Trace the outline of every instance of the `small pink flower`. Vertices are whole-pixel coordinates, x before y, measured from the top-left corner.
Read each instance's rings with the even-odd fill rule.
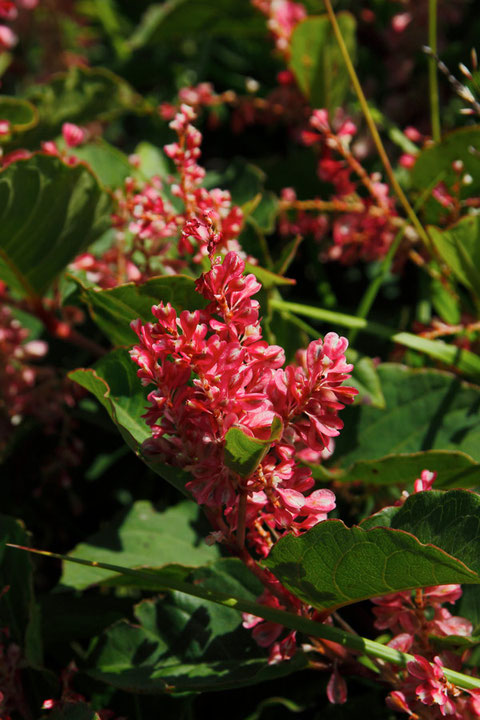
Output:
[[[418,129],[412,126],[408,126],[404,129],[404,133],[406,137],[410,140],[415,143],[420,143],[423,137],[421,133],[420,133]]]
[[[76,147],[84,143],[86,138],[86,130],[72,123],[67,122],[62,125],[62,134],[64,139],[67,146],[71,148]]]
[[[10,122],[7,120],[0,120],[0,136],[5,136],[10,134],[11,128]]]
[[[427,470],[423,470],[419,479],[415,480],[414,487],[414,492],[417,493],[418,492],[431,490],[433,484],[437,476],[437,472]]]
[[[415,164],[417,158],[413,155],[408,153],[405,153],[400,156],[399,160],[399,164],[403,167],[407,169],[411,169]]]
[[[0,25],[0,49],[3,48],[9,50],[13,48],[18,42],[18,38],[15,34],[9,27],[4,25]]]
[[[4,19],[12,21],[16,19],[18,12],[14,2],[11,0],[0,0],[0,17]]]
[[[347,700],[347,687],[345,679],[339,672],[336,663],[334,669],[334,670],[329,679],[327,686],[327,695],[328,699],[331,704],[344,704]]]
[[[392,19],[391,23],[393,30],[397,33],[401,33],[405,31],[405,30],[412,20],[412,15],[408,12],[400,13],[395,15]]]
[[[454,707],[452,702],[448,696],[448,692],[446,682],[443,671],[441,659],[437,656],[434,658],[433,663],[428,662],[425,658],[419,655],[414,655],[415,660],[407,662],[407,669],[409,674],[415,678],[423,681],[415,689],[416,695],[418,700],[427,705],[439,705],[442,715],[454,713]]]
[[[400,691],[393,691],[386,697],[386,703],[392,710],[406,713],[411,716],[413,712],[409,706],[407,699],[404,693]]]

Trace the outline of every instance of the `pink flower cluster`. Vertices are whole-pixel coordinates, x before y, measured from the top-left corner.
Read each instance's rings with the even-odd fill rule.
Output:
[[[400,678],[399,688],[388,694],[387,703],[392,709],[406,713],[413,718],[419,717],[436,720],[445,715],[452,715],[456,718],[480,718],[480,692],[463,693],[444,678],[443,665],[459,671],[462,667],[462,659],[451,652],[444,653],[442,657],[436,656],[431,636],[442,637],[452,636],[471,637],[473,630],[473,624],[465,618],[454,615],[444,607],[444,603],[455,604],[462,595],[461,585],[456,584],[418,588],[413,594],[407,591],[373,599],[375,620],[374,625],[376,629],[391,632],[394,636],[387,644],[391,647],[402,652],[415,652],[415,661],[407,663],[407,674]],[[414,483],[414,493],[432,490],[437,473],[424,469]],[[409,493],[403,493],[400,504],[404,502]],[[431,706],[428,710],[421,705]]]
[[[283,194],[284,206],[296,210],[298,205],[299,212],[293,220],[285,213],[279,226],[282,234],[312,234],[317,240],[331,236],[332,243],[325,248],[323,255],[327,260],[338,260],[345,264],[351,264],[359,260],[370,261],[380,259],[386,254],[398,230],[396,223],[397,215],[394,199],[389,195],[389,189],[376,173],[368,174],[349,147],[356,132],[356,127],[350,119],[343,120],[336,131],[332,129],[326,110],[314,110],[310,120],[311,128],[302,134],[304,144],[319,147],[318,174],[321,180],[330,183],[333,189],[328,201],[314,200],[307,205],[310,210],[304,211],[301,203],[297,203],[295,193],[292,189],[286,189]],[[309,213],[317,206],[318,210],[314,216]]]
[[[447,715],[457,720],[473,720],[480,717],[480,690],[462,690],[451,683],[446,678],[442,667],[445,663],[441,656],[435,656],[431,662],[421,655],[415,655],[413,660],[407,663],[407,673],[403,681],[401,690],[392,691],[387,698],[387,703],[390,708],[405,713],[413,719],[418,718],[429,720],[440,720]],[[448,654],[454,657],[453,653]]]
[[[307,16],[306,10],[303,4],[295,2],[291,0],[251,0],[253,6],[261,12],[268,18],[267,25],[274,38],[277,49],[286,54],[288,53],[291,35],[297,24]]]
[[[45,342],[36,340],[27,341],[29,333],[14,316],[10,307],[5,302],[5,289],[0,282],[0,422],[13,426],[20,423],[25,415],[32,412],[33,397],[31,392],[37,381],[37,368],[30,363],[43,357],[47,351],[47,346]],[[8,437],[8,428],[4,427],[1,434],[3,438]]]
[[[388,645],[408,653],[412,648],[418,652],[425,647],[425,642],[429,635],[445,637],[449,635],[470,636],[473,629],[471,623],[464,618],[452,615],[442,604],[447,603],[454,603],[463,595],[460,585],[444,585],[422,589],[413,599],[410,592],[401,592],[386,596],[372,599],[376,606],[373,611],[375,618],[375,627],[380,630],[389,630],[395,635]]]
[[[177,171],[177,177],[168,177],[168,191],[182,201],[182,209],[178,210],[165,191],[164,183],[158,176],[145,183],[141,183],[132,178],[127,178],[124,190],[117,194],[118,210],[112,219],[117,231],[117,243],[99,258],[90,253],[83,253],[73,264],[74,268],[86,270],[90,280],[103,287],[113,287],[125,281],[142,282],[156,274],[174,274],[201,262],[208,253],[208,233],[203,233],[198,227],[212,225],[217,233],[217,250],[223,254],[231,250],[242,253],[237,238],[242,228],[243,216],[240,208],[232,204],[230,193],[218,188],[208,190],[200,186],[206,173],[198,163],[202,136],[192,123],[196,116],[192,107],[183,104],[169,126],[177,132],[178,140],[164,147],[167,156],[173,160]]]
[[[318,460],[343,427],[337,412],[346,404],[352,402],[357,391],[341,384],[350,377],[352,366],[345,362],[346,339],[330,333],[298,353],[297,363],[283,368],[285,357],[282,347],[267,344],[263,339],[259,319],[259,303],[251,298],[261,287],[254,275],[244,275],[244,261],[234,252],[229,252],[222,261],[216,257],[211,269],[197,280],[196,289],[210,304],[203,310],[177,312],[170,304],[154,306],[151,310],[157,322],[144,324],[139,320],[131,324],[141,341],[130,353],[139,367],[138,374],[144,384],[152,384],[156,387],[149,395],[150,406],[145,417],[152,430],[152,438],[145,443],[144,451],[164,462],[187,469],[193,477],[187,486],[199,503],[206,506],[217,521],[217,530],[226,542],[241,544],[238,535],[245,525],[248,541],[260,554],[267,555],[275,537],[288,530],[299,533],[322,521],[335,505],[334,493],[324,488],[305,495],[315,485],[310,470],[297,464],[297,458],[305,454]],[[268,441],[274,420],[281,421],[283,430],[250,478],[241,478],[228,468],[224,459],[225,436],[230,428],[236,427],[252,438]]]
[[[65,163],[69,165],[75,165],[80,161],[75,155],[71,154],[70,149],[82,145],[87,139],[87,130],[72,123],[64,123],[62,127],[62,134],[66,147],[62,150],[54,140],[49,140],[41,142],[41,152],[50,155],[58,157]],[[0,167],[4,168],[16,161],[30,158],[35,154],[34,152],[23,148],[19,148],[10,152],[3,156],[0,153]],[[10,134],[11,128],[9,122],[0,120],[0,136]]]
[[[0,0],[0,20],[12,22],[16,20],[21,9],[32,10],[38,5],[38,0]],[[11,50],[18,43],[18,37],[9,25],[0,24],[0,52]]]

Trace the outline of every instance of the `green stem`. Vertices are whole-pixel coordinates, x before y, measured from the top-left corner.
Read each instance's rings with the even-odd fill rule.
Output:
[[[48,557],[115,572],[124,576],[132,576],[146,581],[148,589],[160,591],[173,590],[230,608],[238,612],[251,614],[300,632],[308,636],[315,637],[335,642],[355,652],[378,658],[404,668],[408,662],[415,659],[412,655],[395,650],[385,645],[331,626],[311,620],[305,617],[243,599],[236,598],[226,593],[214,592],[199,585],[183,581],[177,575],[164,573],[163,580],[153,572],[136,570],[129,568],[72,557],[7,543],[8,547],[22,550]],[[467,689],[480,689],[480,679],[451,670],[443,667],[444,676],[451,682],[460,687]]]
[[[437,0],[429,0],[429,46],[433,52],[428,59],[429,65],[429,82],[430,106],[432,137],[435,143],[440,142],[441,138],[439,99],[438,82],[436,57],[437,53]]]
[[[324,0],[326,10],[339,46],[344,61],[353,86],[359,100],[366,122],[392,188],[404,209],[411,223],[414,227],[426,247],[431,251],[432,249],[432,243],[426,231],[420,222],[395,176],[391,165],[370,110],[344,40],[334,12],[330,0]]]
[[[275,299],[271,299],[271,308],[329,323],[334,327],[339,326],[363,331],[372,335],[386,339],[425,354],[448,365],[454,365],[461,371],[478,380],[480,376],[480,358],[473,353],[451,345],[439,340],[431,340],[406,332],[398,332],[388,327],[366,319],[316,307]]]

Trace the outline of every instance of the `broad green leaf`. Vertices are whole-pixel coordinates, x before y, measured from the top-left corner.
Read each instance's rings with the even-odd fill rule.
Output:
[[[83,387],[96,396],[120,430],[125,430],[130,437],[130,446],[136,449],[135,443],[138,445],[151,436],[150,430],[142,417],[147,406],[146,391],[136,374],[137,368],[126,350],[118,349],[101,358],[94,367],[88,369],[82,368],[69,372],[69,378]]]
[[[264,19],[249,6],[230,0],[218,0],[213,4],[207,0],[173,0],[162,4],[155,3],[149,5],[133,35],[128,42],[129,47],[135,50],[144,46],[153,45],[174,39],[184,40],[186,36],[192,35],[198,38],[204,38],[212,36],[223,36],[227,38],[255,35],[260,37],[265,34],[265,26]]]
[[[156,511],[149,501],[138,501],[115,520],[97,533],[75,547],[70,556],[130,567],[152,566],[159,567],[177,562],[194,568],[216,559],[219,555],[216,546],[208,546],[195,529],[199,520],[199,509],[192,501],[184,501],[161,513]],[[98,572],[93,568],[71,563],[65,563],[60,583],[64,586],[79,589],[83,589],[99,581]],[[102,577],[102,582],[108,581],[109,577],[105,572]]]
[[[149,142],[143,141],[136,146],[134,153],[139,159],[139,171],[144,177],[149,178],[156,176],[164,177],[171,171],[165,155],[162,150]]]
[[[63,643],[69,644],[76,641],[88,641],[114,623],[130,614],[132,605],[132,599],[128,597],[117,597],[112,594],[60,592],[52,592],[41,596],[41,613],[43,641],[47,654],[51,648]]]
[[[0,136],[0,144],[7,143],[13,138],[25,132],[34,126],[38,121],[38,114],[36,108],[29,102],[19,98],[1,95],[0,98],[0,119],[10,122],[10,132],[4,136]]]
[[[20,160],[9,165],[0,174],[0,277],[20,291],[32,295],[44,293],[55,278],[79,252],[97,239],[109,227],[112,204],[110,196],[102,190],[93,174],[84,165],[68,166],[56,157],[38,154],[26,160]]]
[[[258,440],[247,435],[244,431],[239,428],[235,427],[230,428],[225,436],[224,457],[225,465],[231,470],[242,477],[247,478],[253,473],[267,453],[270,447],[271,443],[280,438],[283,430],[282,422],[276,417],[273,422],[269,439],[265,441]]]
[[[146,103],[122,78],[103,68],[93,68],[73,67],[68,72],[55,75],[47,84],[33,86],[28,90],[26,98],[37,108],[39,117],[38,124],[15,141],[14,146],[36,148],[41,140],[52,139],[60,134],[63,123],[70,122],[82,125],[95,121],[107,121],[128,111],[143,112]]]
[[[390,454],[407,454],[430,450],[460,451],[471,456],[475,462],[480,462],[480,387],[460,381],[457,377],[445,372],[421,369],[413,370],[401,365],[386,363],[377,367],[386,405],[384,410],[364,405],[346,407],[340,414],[346,427],[336,440],[336,449],[333,459],[335,464],[345,468],[357,461],[378,459]]]
[[[81,297],[88,307],[93,320],[115,345],[132,345],[138,338],[130,326],[130,321],[140,318],[145,322],[153,322],[155,319],[151,312],[152,305],[170,302],[179,314],[182,310],[193,310],[203,308],[208,303],[195,289],[195,283],[193,279],[184,275],[173,275],[153,278],[140,285],[130,283],[105,290],[96,290],[82,285],[81,281],[76,280],[82,288]]]
[[[460,184],[460,199],[480,195],[480,126],[475,126],[456,130],[444,136],[441,142],[428,147],[420,152],[411,173],[412,186],[420,192],[433,184],[444,183],[450,191],[454,184],[458,182],[458,176],[452,166],[453,162],[459,160],[463,162],[463,175],[469,175],[472,180],[469,184]],[[440,217],[445,214],[445,210],[433,197],[427,201],[424,210],[427,222],[437,223]]]
[[[393,454],[374,460],[359,460],[346,469],[335,468],[327,469],[322,466],[312,466],[314,476],[320,479],[333,480],[344,482],[360,482],[364,485],[385,486],[393,485],[401,487],[413,485],[414,480],[419,478],[422,471],[426,469],[437,472],[435,487],[441,489],[457,487],[467,488],[480,487],[480,464],[464,453],[451,450],[428,450],[428,451],[405,454]]]
[[[134,169],[130,163],[126,155],[103,139],[97,140],[75,148],[72,150],[72,154],[86,164],[94,173],[103,185],[113,189],[123,186],[124,180],[129,176],[134,174]]]
[[[227,608],[177,592],[164,599],[145,600],[135,607],[135,624],[123,621],[113,626],[100,637],[90,659],[94,667],[87,672],[92,677],[127,691],[152,693],[219,690],[250,685],[283,676],[306,666],[306,660],[301,652],[290,662],[268,665],[265,651],[258,647],[241,625],[241,616]],[[224,559],[209,568],[202,568],[192,573],[191,580],[205,588],[252,601],[262,592],[262,585],[237,559]]]
[[[29,537],[21,521],[5,515],[0,515],[0,627],[8,629],[10,639],[24,649],[27,661],[36,668],[41,667],[43,654],[38,609],[36,605],[33,587],[32,564],[26,552],[20,556],[14,557],[11,552],[6,550],[5,546],[7,542],[24,545],[29,545]]]
[[[391,526],[411,532],[423,542],[432,543],[458,558],[476,572],[480,574],[480,498],[476,493],[460,490],[453,490],[446,493],[435,491],[421,493],[411,496],[392,518]],[[458,614],[467,617],[478,627],[480,623],[480,589],[475,586],[466,586],[463,591]]]
[[[453,490],[445,493],[433,490],[411,495],[402,507],[387,508],[366,519],[361,526],[365,528],[387,526],[407,531],[415,535],[421,542],[433,544],[458,558],[476,572],[480,574],[480,498],[476,493],[460,490]],[[478,628],[480,624],[480,590],[475,584],[463,587],[463,593],[458,611],[458,615],[466,617]]]
[[[117,427],[125,441],[134,452],[155,472],[186,495],[185,484],[191,479],[189,474],[179,468],[173,467],[145,458],[141,452],[141,444],[152,435],[142,416],[147,408],[147,391],[137,376],[137,367],[126,350],[118,349],[105,356],[91,369],[80,368],[69,373],[69,378],[91,392],[102,404]]]
[[[459,489],[445,492],[434,490],[414,494],[407,499],[392,519],[391,527],[412,533],[423,543],[430,543],[459,559],[476,573],[480,573],[480,496],[473,492]]]
[[[290,68],[294,73],[300,88],[309,100],[313,108],[327,108],[331,113],[343,103],[350,85],[349,77],[337,42],[327,15],[308,17],[297,24],[292,34],[290,44],[291,53]],[[355,37],[356,25],[354,17],[348,12],[339,12],[336,17],[351,57],[355,56],[356,44]]]
[[[340,520],[329,520],[322,522],[300,537],[286,535],[278,541],[264,563],[287,588],[304,601],[321,610],[331,610],[369,598],[420,587],[454,583],[480,584],[480,576],[461,562],[435,547],[423,544],[414,536],[402,531],[379,527],[368,530],[359,527],[347,528]]]
[[[475,294],[480,299],[480,220],[478,216],[473,215],[462,218],[459,222],[445,230],[430,226],[428,230],[434,245],[439,254],[456,277],[461,282]]]

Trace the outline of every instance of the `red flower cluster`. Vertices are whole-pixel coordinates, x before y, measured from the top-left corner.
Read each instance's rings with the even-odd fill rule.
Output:
[[[322,253],[326,260],[338,260],[347,265],[361,260],[369,262],[380,259],[386,254],[397,232],[395,201],[389,194],[388,186],[382,182],[377,173],[368,174],[349,148],[357,128],[350,119],[343,120],[335,132],[332,128],[326,110],[314,110],[310,120],[311,130],[303,132],[303,141],[306,145],[319,146],[318,174],[320,179],[331,184],[334,188],[328,202],[318,199],[302,203],[297,201],[294,191],[288,188],[283,193],[284,209],[300,211],[293,219],[287,213],[281,218],[280,229],[283,235],[300,234],[313,235],[318,241],[330,234],[333,241]],[[305,207],[310,211],[318,208],[318,213],[314,216],[305,211]],[[368,194],[365,198],[365,189]]]
[[[218,188],[207,190],[201,186],[206,171],[198,164],[202,136],[192,123],[196,116],[192,107],[183,104],[169,126],[178,134],[178,141],[165,146],[165,154],[174,161],[178,176],[168,178],[168,192],[159,177],[154,177],[147,183],[140,183],[132,178],[126,179],[124,191],[118,194],[118,210],[113,219],[117,232],[117,243],[99,258],[90,253],[84,253],[75,260],[73,267],[87,271],[89,279],[104,288],[111,287],[127,281],[142,282],[151,277],[162,273],[173,274],[184,270],[191,264],[199,264],[207,254],[209,234],[202,232],[201,227],[211,225],[218,234],[217,249],[221,254],[232,251],[242,254],[237,238],[242,228],[243,217],[241,209],[232,204],[230,193]],[[181,200],[183,208],[179,210],[169,197],[169,193]]]
[[[38,4],[38,0],[0,0],[0,20],[14,21],[18,18],[19,10],[33,10]],[[6,50],[10,50],[18,43],[18,38],[14,31],[8,25],[0,24],[0,53]]]
[[[294,2],[291,0],[251,0],[253,6],[259,10],[268,18],[267,25],[274,38],[277,49],[284,53],[288,52],[291,34],[298,23],[306,17],[307,13],[303,4]]]
[[[230,252],[197,280],[196,289],[210,303],[205,309],[177,314],[170,304],[154,306],[152,310],[157,322],[144,325],[138,320],[132,325],[141,342],[132,351],[132,358],[139,366],[138,374],[144,383],[157,386],[149,395],[150,407],[145,417],[152,430],[152,438],[145,443],[145,451],[167,463],[187,469],[194,476],[187,486],[199,503],[206,506],[219,519],[225,541],[234,542],[242,505],[248,541],[261,554],[268,555],[274,537],[287,530],[299,533],[320,522],[335,505],[333,492],[323,489],[304,495],[315,485],[310,470],[299,465],[296,460],[301,452],[308,451],[318,458],[343,427],[337,411],[352,401],[357,392],[354,388],[342,386],[353,368],[345,362],[346,340],[331,332],[322,340],[315,341],[298,354],[298,362],[283,369],[284,350],[263,341],[259,319],[259,304],[251,298],[261,287],[253,275],[244,276],[244,262],[236,253]],[[237,427],[253,438],[268,440],[274,419],[282,423],[283,431],[252,475],[243,480],[230,470],[224,462],[225,437],[230,428]]]

